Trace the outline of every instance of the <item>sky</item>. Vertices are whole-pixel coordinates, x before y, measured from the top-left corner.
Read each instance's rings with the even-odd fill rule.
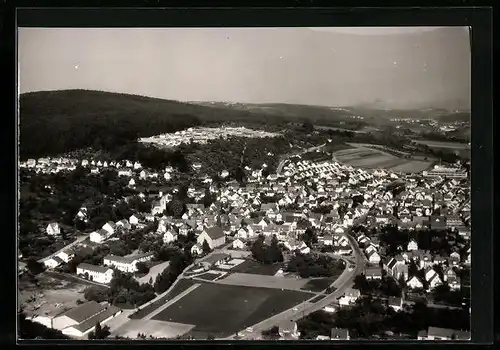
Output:
[[[470,48],[467,27],[335,27],[324,28],[18,28],[18,55],[20,92],[73,89],[99,90],[140,95],[182,101],[222,101],[256,103],[290,103],[333,106],[376,105],[393,108],[431,108],[470,109]]]

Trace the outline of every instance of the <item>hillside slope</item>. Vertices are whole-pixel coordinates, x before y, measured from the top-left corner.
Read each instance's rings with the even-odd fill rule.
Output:
[[[253,113],[225,108],[213,108],[172,101],[125,94],[83,90],[65,90],[28,93],[20,95],[20,153],[21,159],[51,155],[91,146],[98,148],[108,148],[131,141],[139,137],[145,137],[167,132],[172,132],[208,122],[221,121],[245,121],[266,122],[273,119],[268,115],[259,116]]]

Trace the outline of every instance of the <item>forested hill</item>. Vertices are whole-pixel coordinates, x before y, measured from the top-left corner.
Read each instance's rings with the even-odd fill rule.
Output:
[[[20,98],[20,159],[32,158],[58,154],[85,147],[108,148],[123,144],[140,137],[145,137],[168,132],[172,132],[212,121],[269,121],[270,115],[263,115],[261,119],[254,113],[224,108],[215,108],[140,96],[87,90],[65,90],[61,91],[47,91],[22,94]]]

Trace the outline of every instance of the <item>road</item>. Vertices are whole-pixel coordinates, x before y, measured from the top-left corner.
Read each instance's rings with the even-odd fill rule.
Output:
[[[276,172],[278,175],[280,174],[285,163],[292,155],[288,155],[283,158],[278,165]],[[311,147],[311,148],[305,150],[295,155],[300,155],[317,150],[326,146],[326,143],[325,143],[318,146]]]

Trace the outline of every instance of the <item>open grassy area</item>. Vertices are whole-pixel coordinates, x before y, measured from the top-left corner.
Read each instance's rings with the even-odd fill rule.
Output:
[[[216,337],[225,337],[280,312],[290,308],[311,297],[310,293],[291,291],[284,291],[266,288],[261,288],[203,283],[202,285],[157,315],[152,319],[187,324],[194,324],[195,326],[191,333],[196,339],[205,339],[210,334]]]
[[[162,305],[167,301],[173,298],[192,286],[195,282],[189,279],[181,279],[172,290],[163,297],[154,302],[135,313],[129,316],[130,319],[141,319],[148,315]]]
[[[330,277],[328,278],[315,278],[308,281],[301,289],[304,290],[314,292],[320,292],[324,290],[328,287],[335,281],[337,277]]]
[[[273,276],[276,274],[279,269],[283,267],[283,264],[276,264],[268,265],[262,264],[256,261],[251,259],[247,259],[246,261],[238,265],[231,269],[231,272],[235,272],[253,274]]]
[[[196,278],[200,278],[200,279],[212,281],[221,276],[221,274],[216,273],[212,273],[209,272],[196,276]]]

